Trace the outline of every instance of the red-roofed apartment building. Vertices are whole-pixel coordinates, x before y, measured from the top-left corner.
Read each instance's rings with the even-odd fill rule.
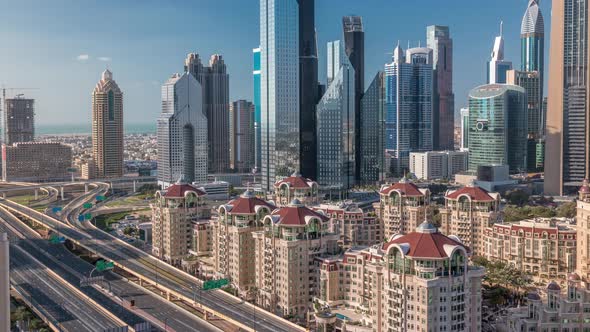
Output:
[[[448,191],[445,197],[445,207],[440,209],[441,219],[441,232],[448,235],[457,235],[465,245],[471,248],[474,256],[485,256],[484,240],[485,230],[499,220],[500,195],[497,193],[490,193],[480,187],[474,186],[467,186],[456,190]]]
[[[367,246],[376,244],[382,242],[383,236],[382,225],[376,216],[366,213],[354,203],[348,202],[344,202],[340,204],[323,204],[313,207],[314,210],[323,212],[326,216],[330,218],[330,230],[340,235],[339,246],[345,249],[357,246]]]
[[[295,199],[299,200],[302,204],[309,206],[314,205],[319,203],[319,188],[318,183],[310,179],[303,177],[300,173],[295,173],[290,176],[274,183],[274,197],[275,201],[278,206],[287,206]]]
[[[468,265],[469,250],[455,236],[448,237],[442,234],[431,224],[423,223],[415,231],[405,235],[395,235],[389,242],[369,247],[349,249],[343,256],[319,259],[320,271],[320,287],[317,299],[322,304],[332,307],[334,312],[336,307],[345,307],[361,314],[362,318],[354,322],[363,325],[363,331],[367,330],[379,332],[394,331],[481,331],[481,282],[485,272],[483,268]]]
[[[395,234],[403,234],[411,232],[427,218],[428,209],[428,205],[430,198],[430,190],[418,188],[415,184],[403,178],[397,183],[387,186],[382,187],[380,193],[380,200],[379,204],[375,204],[375,210],[381,222],[384,233],[384,239],[388,239]]]
[[[337,253],[339,249],[337,243],[340,235],[331,233],[328,228],[329,220],[324,214],[305,207],[299,200],[295,200],[289,205],[275,210],[263,218],[263,229],[253,233],[255,241],[255,279],[257,292],[256,301],[261,307],[281,316],[290,316],[304,319],[311,308],[313,296],[316,294],[319,280],[317,280],[317,269],[314,263],[316,258]]]

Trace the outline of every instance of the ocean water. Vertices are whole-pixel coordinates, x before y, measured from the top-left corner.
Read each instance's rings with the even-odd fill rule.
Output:
[[[80,134],[91,134],[91,126],[90,122],[85,124],[78,124],[50,125],[36,125],[35,127],[36,135],[57,135]],[[124,134],[131,134],[156,133],[156,123],[150,123],[148,124],[124,124]]]

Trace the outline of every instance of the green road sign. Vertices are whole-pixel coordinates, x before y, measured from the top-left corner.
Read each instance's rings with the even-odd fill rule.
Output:
[[[90,213],[86,213],[84,216],[85,219],[88,220],[92,219],[92,214]]]
[[[65,237],[58,236],[57,234],[51,234],[49,238],[49,242],[52,244],[60,244],[65,242]]]
[[[84,209],[87,209],[92,208],[92,203],[84,203],[83,206]]]
[[[96,265],[96,270],[100,272],[108,270],[112,270],[114,267],[114,262],[107,262],[103,260],[100,260],[96,262],[95,267]]]
[[[98,195],[97,197],[96,195],[96,200],[98,201],[102,201],[106,199],[106,197],[102,195]]]
[[[220,279],[218,280],[209,280],[204,282],[203,285],[203,290],[207,290],[216,289],[220,288],[229,284],[229,280],[227,279]]]
[[[78,169],[73,167],[69,167],[71,168],[67,168],[66,171],[70,173],[74,173],[78,171]]]

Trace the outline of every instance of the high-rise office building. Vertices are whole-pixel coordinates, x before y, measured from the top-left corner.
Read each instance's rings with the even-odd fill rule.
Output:
[[[259,172],[261,168],[261,99],[261,68],[260,47],[253,49],[253,83],[254,87],[253,96],[253,101],[255,109],[254,121],[255,135],[255,167],[257,172]]]
[[[338,65],[340,66],[334,75],[326,91],[317,106],[317,158],[318,182],[322,188],[328,190],[345,191],[351,188],[355,183],[355,146],[355,80],[355,72],[342,48],[336,47],[340,42],[328,42],[328,49],[339,50],[338,54],[328,58],[328,62],[335,62],[328,66],[334,68]]]
[[[548,107],[546,131],[546,156],[553,159],[551,163],[545,163],[545,194],[552,195],[561,195],[572,192],[579,188],[584,178],[588,177],[590,162],[589,116],[588,89],[588,31],[589,27],[588,16],[588,1],[572,0],[554,0],[552,3],[549,77],[548,96]]]
[[[300,151],[299,52],[299,11],[298,0],[260,0],[260,43],[261,65],[261,113],[262,189],[270,191],[277,179],[291,175],[300,168]]]
[[[500,35],[495,38],[494,44],[491,56],[491,60],[487,62],[487,84],[502,84],[506,83],[506,75],[507,71],[512,69],[512,62],[504,60],[504,49],[503,28],[503,24],[501,21],[500,28]]]
[[[361,101],[364,91],[364,31],[362,17],[358,16],[346,16],[342,18],[343,25],[344,45],[344,49],[349,62],[354,70],[354,84],[355,94],[354,98],[355,126],[355,137],[354,141],[355,149],[355,179],[359,182],[361,175],[361,164],[362,160],[361,153],[362,117]]]
[[[203,66],[198,54],[189,53],[185,61],[185,71],[193,75],[202,86],[203,109],[208,121],[208,171],[211,173],[220,173],[229,170],[229,75],[222,56],[218,54],[214,54],[210,58],[208,66]]]
[[[398,44],[394,51],[392,63],[385,65],[385,94],[386,98],[385,105],[386,109],[385,146],[392,156],[391,167],[389,171],[399,176],[409,169],[409,152],[431,151],[433,147],[432,125],[433,99],[433,81],[432,50],[427,48],[415,48],[407,49],[405,56],[402,49]]]
[[[544,64],[544,19],[539,6],[539,0],[530,0],[521,23],[521,70],[528,72],[539,71],[541,78],[541,82],[543,82]]]
[[[468,151],[468,147],[469,127],[469,108],[461,108],[460,113],[461,119],[460,126],[460,130],[461,134],[460,149],[462,151]]]
[[[361,160],[360,184],[374,184],[383,180],[385,171],[385,164],[384,160],[385,154],[385,148],[384,144],[385,134],[385,103],[384,72],[378,72],[364,94],[361,100],[361,144],[357,147],[361,150],[360,154]]]
[[[317,178],[316,160],[317,152],[316,113],[316,105],[319,99],[318,78],[318,60],[315,25],[315,0],[298,0],[299,8],[299,100],[300,106],[299,110],[300,150],[300,164],[299,168],[302,175],[313,179]]]
[[[454,150],[454,105],[453,82],[453,41],[450,37],[449,27],[433,25],[427,27],[427,47],[433,50],[434,87],[433,104],[433,148],[436,150]]]
[[[17,96],[17,97],[4,100],[5,109],[4,112],[4,144],[9,145],[21,142],[29,142],[33,141],[35,136],[34,115],[35,115],[34,108],[35,101],[32,99],[23,98],[22,94]]]
[[[480,86],[471,90],[469,94],[469,135],[468,139],[469,157],[469,170],[477,171],[478,166],[499,165],[509,165],[511,172],[526,171],[527,141],[527,124],[526,93],[522,87],[504,84],[493,84]]]
[[[230,106],[230,165],[232,169],[241,172],[250,172],[254,166],[255,151],[254,106],[251,102],[244,100],[239,100],[234,102]]]
[[[92,145],[93,157],[96,167],[96,174],[92,174],[98,178],[119,177],[123,176],[123,94],[116,82],[114,81],[111,71],[107,69],[102,74],[101,79],[97,84],[92,94]]]
[[[162,87],[162,111],[158,119],[157,133],[158,153],[158,182],[164,189],[175,183],[181,178],[188,182],[198,182],[203,183],[207,181],[207,119],[203,111],[202,90],[199,82],[189,72],[182,75],[174,74]]]

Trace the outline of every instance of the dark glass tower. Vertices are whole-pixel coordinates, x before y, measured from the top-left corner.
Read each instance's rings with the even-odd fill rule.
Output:
[[[344,45],[346,54],[355,72],[355,124],[355,159],[356,163],[355,172],[355,179],[360,182],[361,159],[362,161],[361,153],[362,149],[360,149],[361,141],[362,120],[361,113],[361,101],[364,90],[364,31],[361,16],[344,16],[343,21]]]
[[[316,106],[319,99],[318,92],[318,65],[317,48],[315,34],[315,15],[314,0],[298,0],[299,8],[299,66],[300,86],[299,90],[300,98],[300,169],[302,176],[313,179],[317,178],[316,156],[317,152],[316,117]]]

